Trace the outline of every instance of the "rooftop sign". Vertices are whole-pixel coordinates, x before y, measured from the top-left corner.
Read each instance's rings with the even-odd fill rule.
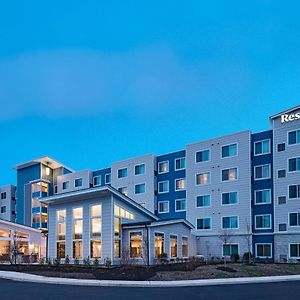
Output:
[[[281,123],[292,122],[292,121],[299,120],[300,118],[300,113],[296,113],[294,114],[282,114],[281,117]]]

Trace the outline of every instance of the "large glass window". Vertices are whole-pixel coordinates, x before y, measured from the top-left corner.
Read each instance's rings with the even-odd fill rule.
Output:
[[[254,155],[259,155],[266,154],[270,153],[270,141],[268,138],[267,140],[259,141],[255,142],[254,145]]]
[[[129,219],[133,220],[134,218],[134,214],[131,213],[118,205],[114,205],[114,212],[115,216],[127,219]]]
[[[300,130],[294,130],[296,131],[292,131],[288,133],[288,144],[290,145],[299,144],[300,142]]]
[[[237,204],[238,202],[238,193],[236,192],[229,192],[225,193],[222,193],[222,205],[224,205]]]
[[[271,190],[269,189],[265,189],[267,190],[256,190],[255,193],[255,204],[266,204],[271,203]]]
[[[222,228],[225,229],[237,229],[238,227],[238,217],[236,216],[232,216],[228,217],[222,217]]]
[[[128,168],[121,168],[123,169],[118,169],[118,178],[122,178],[127,177],[128,172],[127,169]]]
[[[169,192],[169,181],[160,181],[162,182],[158,182],[158,193],[165,193]]]
[[[10,237],[10,230],[6,229],[4,229],[0,228],[0,238],[6,238]]]
[[[60,241],[65,240],[66,238],[66,210],[58,210],[57,213],[57,240]]]
[[[196,206],[199,207],[209,207],[211,202],[211,195],[207,194],[208,195],[201,195],[196,197]]]
[[[300,198],[300,185],[290,185],[289,188],[289,199],[293,199]]]
[[[295,157],[297,158],[292,158],[288,160],[289,172],[291,172],[300,171],[300,157]]]
[[[256,216],[255,217],[255,228],[258,229],[270,229],[271,227],[271,215],[258,215]]]
[[[272,256],[272,248],[271,244],[256,244],[256,257],[263,258],[268,258],[266,257],[271,258]]]
[[[99,204],[95,205],[94,205],[90,207],[91,218],[90,225],[91,223],[90,242],[90,257],[93,258],[100,258],[101,256],[101,243],[102,223],[102,218],[101,220],[102,214],[102,206]]]
[[[57,258],[64,259],[65,257],[65,241],[61,241],[57,242]]]
[[[79,259],[82,258],[82,244],[83,224],[83,208],[81,207],[77,208],[74,208],[73,211],[73,258]]]
[[[255,179],[267,179],[271,177],[271,169],[270,164],[264,164],[266,165],[255,166]]]
[[[176,191],[185,190],[185,179],[176,179],[175,182],[175,189]]]
[[[121,219],[119,217],[115,217],[114,220],[114,257],[116,258],[120,258],[121,254]]]
[[[230,256],[234,254],[239,254],[238,244],[226,244],[228,245],[223,245],[223,256]]]
[[[205,172],[207,173],[202,173],[196,174],[196,185],[203,185],[210,184],[210,172]]]
[[[168,172],[169,170],[169,161],[162,161],[164,162],[159,162],[158,165],[158,172],[159,174]]]
[[[10,241],[4,240],[0,240],[0,257],[3,256],[7,256],[7,258],[9,257],[10,253]]]
[[[178,256],[177,249],[178,249],[177,236],[175,235],[170,235],[170,257],[172,258],[176,258]]]
[[[175,159],[175,171],[185,169],[186,161],[185,157],[181,157],[183,158],[179,158]]]
[[[186,237],[182,237],[182,257],[188,257],[188,238]]]
[[[237,154],[237,145],[235,142],[234,144],[226,145],[227,146],[222,146],[222,158],[231,157],[236,156]]]
[[[186,199],[176,199],[175,202],[175,210],[176,212],[185,211],[186,209]]]
[[[142,232],[140,231],[136,232],[130,232],[130,258],[142,258],[143,240]]]
[[[197,230],[207,230],[211,229],[211,218],[201,218],[197,219]]]
[[[228,168],[230,169],[226,169],[222,170],[222,181],[232,181],[237,180],[237,175],[238,177],[237,172],[238,174],[237,168]]]
[[[208,149],[204,150],[196,152],[196,163],[209,161],[210,159],[210,151],[211,150]]]
[[[157,233],[156,231],[155,236],[155,258],[157,258],[161,257],[164,252],[164,234],[162,233]]]
[[[140,175],[145,173],[145,164],[139,164],[141,165],[136,165],[135,168],[135,175]]]

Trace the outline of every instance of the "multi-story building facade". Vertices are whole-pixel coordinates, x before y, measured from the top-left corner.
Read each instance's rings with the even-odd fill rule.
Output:
[[[15,222],[15,218],[16,214],[15,210],[16,202],[16,187],[12,185],[8,185],[4,186],[0,186],[0,219],[8,221]]]
[[[300,260],[300,105],[270,117],[271,129],[257,133],[252,133],[248,130],[187,145],[185,149],[157,156],[150,154],[113,163],[108,168],[75,172],[62,164],[48,157],[17,165],[17,187],[16,222],[45,230],[49,229],[49,241],[52,255],[57,254],[55,250],[56,237],[50,235],[55,233],[55,207],[64,202],[82,205],[75,199],[90,199],[90,192],[107,186],[106,196],[110,195],[113,204],[123,199],[129,213],[130,210],[126,198],[135,202],[133,215],[145,214],[145,209],[150,215],[140,220],[120,218],[127,236],[120,238],[121,243],[130,243],[125,228],[135,228],[140,233],[147,234],[139,226],[150,226],[155,227],[161,224],[170,226],[172,238],[164,238],[168,244],[166,249],[170,256],[173,250],[167,249],[181,234],[174,229],[183,220],[187,220],[182,237],[186,236],[187,227],[195,239],[188,235],[189,247],[189,254],[194,253],[208,257],[221,257],[252,252],[256,258],[280,261]],[[68,204],[64,207],[68,216],[67,227],[72,231],[72,205]],[[59,245],[71,254],[72,239],[70,235],[66,244]],[[114,252],[120,245],[111,241],[106,253]],[[82,219],[90,220],[89,210],[83,205]],[[159,232],[152,231],[150,237],[159,239]],[[83,245],[84,253],[89,253],[90,246]],[[51,217],[48,221],[48,209],[53,210]],[[106,229],[113,235],[114,226]],[[81,242],[91,240],[87,235]],[[140,239],[138,234],[134,239]],[[103,224],[102,231],[106,228]],[[184,246],[186,241],[181,241]],[[110,215],[109,220],[114,218]]]

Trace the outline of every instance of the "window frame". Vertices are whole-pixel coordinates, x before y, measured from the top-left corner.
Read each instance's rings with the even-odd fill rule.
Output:
[[[169,160],[165,160],[165,161],[158,162],[157,166],[157,170],[158,174],[165,174],[169,172]],[[160,164],[161,164],[165,163],[167,164],[167,171],[164,171],[160,172],[159,170],[161,169],[159,168]]]
[[[272,189],[270,188],[268,189],[260,189],[254,190],[254,204],[257,205],[262,205],[271,204],[272,202]],[[256,193],[259,192],[263,192],[266,191],[270,191],[270,198],[269,202],[265,202],[259,203],[257,201],[257,197]]]
[[[212,218],[210,217],[197,217],[196,220],[195,225],[196,223],[195,229],[198,231],[205,232],[212,231]],[[210,228],[208,229],[202,228],[204,229],[199,229],[198,226],[198,220],[206,220],[204,219],[209,219],[210,221]]]
[[[178,254],[179,254],[178,251],[179,250],[178,243],[178,234],[176,234],[170,233],[169,236],[169,258],[171,259],[175,259],[179,257]],[[174,237],[176,236],[176,256],[173,256],[172,258],[171,253],[172,253],[171,250],[172,246],[171,248],[171,236],[175,236]]]
[[[222,159],[226,159],[236,157],[238,156],[238,143],[236,142],[231,143],[222,145],[221,144],[220,154],[220,158]],[[234,155],[228,156],[224,156],[223,158],[223,147],[228,147],[233,145],[236,145],[236,154]]]
[[[105,176],[104,180],[106,185],[109,184],[111,184],[111,177],[111,173],[107,173],[103,176]],[[110,181],[107,181],[107,176],[109,176],[110,177]]]
[[[291,228],[299,228],[300,226],[300,211],[298,212],[289,212],[288,215],[288,227]],[[292,214],[297,214],[297,224],[299,225],[290,225],[291,221],[290,223],[290,215]]]
[[[182,178],[176,178],[175,181],[175,189],[176,193],[178,191],[185,191],[186,189],[186,178],[184,177]],[[177,189],[177,181],[181,181],[179,180],[184,180],[184,188],[182,189]]]
[[[195,175],[195,186],[203,186],[210,185],[211,183],[211,172],[209,171],[205,172],[197,173]],[[209,181],[206,183],[201,183],[203,184],[199,183],[198,185],[197,180],[197,176],[200,175],[205,175],[203,174],[208,174],[209,176]]]
[[[266,259],[267,258],[271,258],[272,260],[273,256],[273,244],[271,243],[255,243],[255,257],[258,258]],[[272,255],[268,256],[258,256],[257,246],[264,246],[266,245],[270,246],[270,252],[271,252],[270,254]]]
[[[235,182],[239,180],[239,174],[238,167],[231,167],[227,168],[221,169],[221,181],[222,183],[231,182]],[[227,170],[231,170],[232,169],[236,169],[236,178],[232,180],[228,179],[229,180],[223,180],[223,171]]]
[[[186,211],[186,198],[177,198],[179,199],[175,199],[175,212],[182,212]],[[177,210],[177,207],[176,202],[181,201],[185,200],[183,201],[185,201],[185,209]]]
[[[169,193],[169,188],[170,190],[169,184],[169,180],[161,180],[163,181],[159,181],[157,184],[158,189],[157,190],[158,194],[164,194]],[[168,182],[168,187],[167,191],[160,192],[159,189],[159,184],[161,183],[165,183],[163,182]]]
[[[272,172],[271,163],[266,163],[268,164],[263,164],[254,166],[254,175],[253,173],[254,177],[253,175],[255,181],[263,180],[267,180],[272,178]],[[265,166],[269,166],[269,177],[265,177],[259,178],[256,177],[256,169],[260,167],[264,167]]]
[[[89,256],[91,260],[99,259],[99,260],[103,258],[102,249],[103,226],[102,219],[103,214],[102,211],[102,203],[93,203],[89,205],[89,246],[88,248],[89,252]],[[100,237],[92,237],[92,220],[94,219],[100,219],[101,228]],[[96,258],[93,258],[91,254],[91,245],[92,241],[100,241],[100,248],[101,246],[100,253],[100,257]],[[101,208],[101,215],[99,216],[92,216],[92,207],[94,207],[95,206],[100,206]]]
[[[146,173],[146,163],[138,163],[140,164],[135,164],[134,167],[134,176],[136,176],[145,175]],[[141,167],[139,166],[144,166],[144,172],[142,173],[136,174],[136,167]]]
[[[127,178],[128,176],[128,167],[120,167],[122,168],[118,168],[117,171],[117,178],[120,179]],[[119,177],[120,173],[119,174],[120,170],[122,172],[124,170],[126,170],[126,175],[124,176]]]
[[[289,243],[288,256],[290,259],[300,259],[300,242],[296,243],[298,242],[294,243]],[[298,251],[298,255],[297,257],[291,256],[291,245],[297,245]]]
[[[273,225],[272,222],[272,214],[257,214],[259,215],[254,215],[254,226],[255,230],[271,230]],[[270,220],[270,226],[268,227],[257,227],[257,217],[266,217],[264,216],[269,216]]]
[[[146,183],[144,182],[140,183],[138,183],[134,185],[134,194],[137,195],[145,194],[146,192]],[[144,191],[142,192],[137,193],[136,191],[136,187],[138,186],[142,186],[143,184],[144,188]]]
[[[230,257],[232,254],[232,246],[237,246],[238,248],[238,253],[237,253],[239,256],[240,252],[240,244],[238,243],[228,243],[225,245],[225,243],[222,243],[222,257]],[[224,246],[228,246],[230,247],[230,255],[224,255]]]
[[[271,153],[271,139],[269,138],[261,140],[258,141],[255,141],[253,145],[253,156],[256,156],[254,157],[259,156],[266,155]],[[269,143],[269,152],[256,154],[255,151],[255,147],[257,143],[262,143],[266,141],[270,142]]]
[[[144,235],[143,230],[130,230],[128,233],[129,249],[129,259],[134,260],[143,260],[144,248],[143,242],[144,240]],[[131,254],[131,233],[141,233],[141,256],[139,257],[132,257]],[[122,249],[121,251],[121,257],[122,255]]]
[[[298,192],[298,186],[300,186],[300,184],[296,184],[298,183],[294,184],[289,184],[287,187],[287,200],[292,200],[290,201],[299,200],[300,198],[300,187],[299,190],[299,195]],[[290,198],[290,187],[292,186],[296,186],[296,189],[297,197],[293,198]]]
[[[196,195],[195,198],[196,202],[195,200],[195,208],[200,208],[211,207],[211,194],[202,194],[200,195]],[[203,197],[205,196],[209,196],[210,202],[209,200],[209,205],[205,206],[200,206],[196,205],[198,204],[198,197]]]
[[[81,177],[77,178],[75,178],[74,181],[74,188],[79,188],[83,186],[83,178]],[[79,183],[81,179],[81,185],[77,186],[76,187],[76,182],[78,182],[79,180]]]
[[[210,148],[206,148],[206,149],[199,150],[195,152],[195,164],[209,162],[211,161],[211,150]],[[204,151],[208,151],[209,153],[209,159],[204,161],[197,161],[197,153],[204,152]]]
[[[231,215],[227,216],[221,216],[221,222],[222,228],[221,226],[222,230],[226,229],[225,230],[227,229],[232,230],[238,230],[239,228],[239,216],[237,215]],[[237,218],[237,227],[235,228],[230,227],[226,228],[222,225],[224,225],[223,219],[226,218],[232,218],[235,217]]]
[[[295,129],[297,130],[291,130],[287,132],[287,143],[286,143],[288,147],[293,146],[299,145],[300,143],[300,141],[297,141],[297,132],[300,131],[299,129]],[[296,143],[294,144],[290,144],[289,141],[289,134],[292,132],[296,132]]]
[[[176,171],[185,170],[186,168],[186,158],[184,155],[183,157],[177,158],[174,159],[174,171]],[[183,159],[185,160],[185,167],[183,168],[178,168],[177,170],[176,165],[176,161],[179,160],[180,160]]]
[[[93,176],[93,187],[97,187],[102,185],[102,176],[100,175],[95,175],[97,176]],[[100,183],[101,184],[95,184],[95,178],[98,178]]]
[[[169,200],[162,200],[157,202],[158,208],[157,210],[159,214],[164,214],[169,213],[170,206],[169,204]],[[160,203],[167,203],[168,210],[166,211],[160,211]]]
[[[298,171],[297,169],[293,171],[290,171],[289,165],[289,161],[292,159],[296,159],[296,168],[297,166],[297,160],[298,158],[300,162],[300,156],[298,156],[296,157],[287,158],[287,173],[290,173],[291,174],[300,172],[300,168]]]

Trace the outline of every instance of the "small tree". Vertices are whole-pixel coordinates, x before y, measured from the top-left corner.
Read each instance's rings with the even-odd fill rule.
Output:
[[[248,221],[247,220],[246,226],[247,234],[246,232],[245,238],[247,243],[248,253],[247,257],[249,265],[250,264],[251,264],[252,259],[251,242],[252,238],[251,240],[252,234],[251,227]]]
[[[16,265],[17,264],[17,260],[18,256],[19,255],[21,254],[20,249],[20,247],[17,242],[16,233],[14,233],[12,242],[10,250],[11,258],[11,264],[15,263],[14,264]]]
[[[222,230],[219,236],[219,238],[222,242],[222,250],[224,253],[224,248],[226,249],[230,240],[231,240],[232,236],[232,232],[228,229],[227,228]],[[225,270],[227,266],[226,260],[227,254],[226,256],[226,252],[225,250],[224,261],[224,266]]]

